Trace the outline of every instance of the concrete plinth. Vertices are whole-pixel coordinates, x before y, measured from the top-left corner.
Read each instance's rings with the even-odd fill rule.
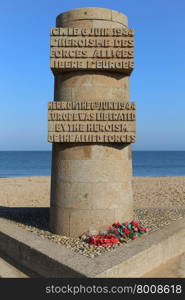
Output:
[[[51,198],[50,221],[50,227],[51,231],[61,235],[78,236],[88,230],[97,230],[105,228],[116,221],[127,221],[131,219],[133,215],[132,202],[132,189],[131,185],[132,169],[132,164],[131,149],[129,144],[81,143],[53,143],[52,152]],[[129,102],[129,76],[121,73],[92,70],[85,70],[83,71],[72,71],[54,74],[55,78],[55,86],[54,101],[120,101]],[[81,8],[61,14],[57,18],[57,27],[100,27],[104,28],[123,27],[127,26],[127,17],[120,13],[108,9],[96,8]]]

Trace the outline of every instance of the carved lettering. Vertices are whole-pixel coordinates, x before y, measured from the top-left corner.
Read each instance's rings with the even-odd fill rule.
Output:
[[[51,69],[56,70],[54,71],[60,70],[60,71],[76,69],[80,70],[87,69],[111,70],[115,70],[121,72],[124,70],[124,73],[129,74],[133,70],[134,66],[134,60],[132,59],[112,60],[99,60],[95,59],[93,60],[88,59],[74,60],[65,59],[51,58]]]
[[[101,71],[101,70],[121,72],[130,75],[134,67],[134,33],[133,29],[126,28],[85,28],[51,28],[51,44],[50,57],[51,59],[50,66],[53,72],[62,72],[74,70],[90,70],[95,69]]]
[[[135,123],[136,116],[135,112],[136,108],[134,102],[96,101],[98,102],[79,101],[75,102],[69,101],[60,101],[48,102],[48,141],[53,142],[94,142],[127,143],[131,143],[135,141],[136,121]]]
[[[51,121],[135,121],[135,112],[128,112],[130,111],[122,112],[70,112],[66,111],[64,112],[51,110],[53,111],[49,111],[48,116],[48,120]]]
[[[116,28],[82,28],[84,27],[78,28],[69,28],[65,27],[67,28],[51,28],[50,32],[51,36],[102,36],[100,37],[107,36],[118,36],[116,37],[125,36],[134,36],[134,29],[123,27],[125,28],[120,27]]]
[[[126,110],[136,110],[136,103],[134,102],[130,102],[110,101],[96,101],[98,102],[78,101],[74,102],[70,101],[55,101],[51,102],[48,102],[48,110]]]
[[[134,47],[134,38],[132,37],[123,37],[119,38],[115,37],[107,38],[109,37],[101,38],[97,37],[93,38],[81,37],[65,37],[55,36],[51,36],[51,47],[67,47],[65,48],[72,47],[80,47],[78,48],[85,47],[91,48],[100,47],[108,48],[111,47],[117,48],[117,47],[121,48],[128,47]]]
[[[48,131],[65,132],[120,132],[135,131],[135,122],[130,121],[121,123],[115,123],[111,122],[106,124],[106,123],[91,122],[89,123],[84,124],[79,122],[78,123],[72,122],[74,123],[64,123],[56,121],[49,121],[48,127]]]
[[[72,142],[81,143],[88,142],[92,143],[92,142],[111,143],[131,143],[135,142],[136,138],[135,134],[113,134],[109,135],[103,134],[102,135],[98,134],[86,134],[88,133],[82,134],[65,134],[49,132],[48,137],[48,141],[51,142],[68,142],[66,143]]]
[[[50,57],[53,58],[133,58],[134,56],[134,50],[132,49],[127,48],[121,49],[102,49],[98,48],[95,50],[87,48],[79,48],[81,49],[69,48],[64,49],[62,48],[53,47],[51,48]]]

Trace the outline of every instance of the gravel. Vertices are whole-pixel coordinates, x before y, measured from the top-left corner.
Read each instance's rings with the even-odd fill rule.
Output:
[[[52,234],[49,230],[48,226],[49,220],[48,215],[36,216],[31,215],[27,214],[18,214],[18,211],[17,214],[3,216],[7,219],[15,222],[19,226],[29,231],[37,234],[44,239],[48,239],[51,241],[64,246],[71,249],[75,252],[86,256],[90,258],[101,255],[106,252],[111,251],[119,247],[124,247],[125,242],[117,244],[110,246],[99,246],[89,245],[86,241],[88,237],[83,235],[83,239],[81,238],[73,238],[65,236],[61,236],[56,234]],[[136,208],[134,211],[135,215],[134,218],[139,221],[140,221],[142,225],[151,229],[149,233],[158,230],[164,226],[166,226],[173,221],[185,217],[185,209],[179,208],[171,209],[173,208]],[[134,241],[129,241],[129,243],[132,242],[134,243]]]
[[[176,220],[181,218],[185,218],[185,208],[181,208],[177,207],[179,208],[138,208],[134,210],[135,216],[135,218],[143,224],[143,226],[148,227],[152,230],[149,231],[152,232],[158,230],[163,227],[168,225],[172,222]]]
[[[55,243],[60,244],[72,249],[73,251],[91,258],[102,254],[109,251],[113,251],[119,247],[124,247],[124,243],[103,247],[90,245],[85,241],[85,237],[83,235],[83,239],[77,238],[73,238],[57,235],[50,232],[48,227],[49,219],[49,214],[48,209],[41,208],[42,214],[38,215],[34,211],[38,211],[38,207],[44,205],[46,208],[49,204],[49,186],[50,178],[40,177],[36,178],[32,177],[28,178],[18,178],[14,179],[6,178],[1,180],[0,196],[1,202],[0,216],[15,222],[18,226],[35,233],[42,237],[44,239],[48,239]],[[135,211],[134,209],[134,218],[142,223],[143,226],[151,228],[151,230],[148,234],[159,229],[180,218],[185,218],[185,177],[133,177],[133,194]],[[21,209],[21,207],[25,207],[25,203],[29,207],[27,211]],[[120,222],[123,220],[116,220]],[[129,242],[134,243],[134,241],[130,241]]]

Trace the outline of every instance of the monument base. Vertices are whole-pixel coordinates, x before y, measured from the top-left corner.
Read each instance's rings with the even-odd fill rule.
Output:
[[[113,223],[118,221],[123,222],[132,220],[133,216],[132,186],[131,184],[132,168],[131,151],[130,146],[118,145],[72,145],[72,146],[54,143],[53,146],[51,189],[50,226],[51,231],[58,234],[70,236],[78,236],[89,230],[100,230],[105,229]]]

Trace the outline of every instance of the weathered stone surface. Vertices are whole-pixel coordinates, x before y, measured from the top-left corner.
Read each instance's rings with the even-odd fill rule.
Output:
[[[93,160],[88,159],[84,160],[62,160],[57,162],[55,172],[58,172],[60,177],[60,182],[120,182],[120,181],[128,178],[128,174],[127,169],[123,160]],[[98,193],[97,196],[98,198]]]
[[[50,209],[50,217],[52,221],[51,223],[50,221],[50,228],[52,232],[58,233],[62,232],[63,235],[69,235],[70,231],[70,210],[61,208],[59,207],[51,206]]]
[[[131,149],[128,143],[115,144],[110,142],[98,143],[97,141],[89,143],[83,142],[61,142],[58,137],[59,131],[56,136],[57,142],[53,140],[52,159],[51,198],[50,225],[51,230],[56,233],[74,236],[78,236],[89,230],[94,230],[106,228],[115,221],[125,221],[129,220],[133,217],[132,202],[132,191],[131,184],[132,168]],[[57,101],[87,102],[102,101],[110,101],[127,103],[130,99],[129,84],[129,72],[119,73],[112,69],[86,69],[81,70],[78,66],[77,69],[72,69],[68,72],[61,73],[61,69],[54,73],[55,79],[55,85],[54,100]],[[82,8],[59,15],[57,19],[57,27],[62,28],[77,28],[76,33],[83,32],[78,29],[82,29],[103,28],[109,28],[115,31],[115,28],[120,29],[117,33],[129,32],[125,30],[127,25],[127,17],[117,12],[105,9],[95,8]],[[133,49],[132,43],[128,46],[128,41],[133,41],[133,32],[130,31],[130,35],[101,37],[104,43],[110,43],[110,46],[106,48],[102,47],[102,51],[112,49],[114,44],[114,50],[120,49],[116,43],[122,43],[123,49]],[[89,36],[72,36],[72,42],[69,42],[70,37],[64,36],[56,35],[52,37],[52,47],[59,48],[61,43],[74,43],[79,39],[89,41]],[[92,55],[92,47],[80,47],[79,46],[72,49],[81,48],[87,49],[88,55]],[[69,60],[79,60],[84,61],[88,58],[70,58]],[[63,60],[68,60],[68,58],[58,57],[54,57],[54,59]],[[49,125],[51,131],[54,125],[56,129],[56,122]],[[93,39],[96,43],[100,41],[100,36]],[[94,60],[107,60],[107,58],[96,58],[95,56]],[[126,57],[125,60],[132,60],[132,57]],[[114,61],[123,59],[113,57]],[[135,125],[133,126],[130,130],[135,130]],[[56,55],[56,48],[52,55]],[[75,51],[75,55],[82,55]],[[69,56],[69,51],[64,54]],[[115,50],[111,55],[115,56]],[[65,49],[71,48],[68,45]],[[54,132],[51,136],[51,143]],[[53,39],[57,37],[57,41]]]
[[[83,8],[71,10],[58,15],[56,22],[57,27],[59,27],[64,24],[75,20],[75,22],[81,20],[100,20],[107,21],[111,21],[115,23],[120,23],[126,26],[128,25],[128,20],[126,15],[117,11],[103,8],[87,7],[88,8]]]
[[[103,208],[105,209],[93,209],[86,210],[76,209],[71,211],[70,218],[70,235],[73,236],[77,236],[76,232],[77,232],[76,228],[78,228],[78,229],[81,233],[86,232],[87,225],[85,224],[89,224],[88,226],[88,230],[94,230],[107,229],[107,225],[109,222],[113,223],[115,219],[115,210],[113,209],[107,209]]]
[[[102,182],[92,183],[87,182],[69,183],[64,182],[60,186],[60,191],[63,195],[62,199],[56,195],[56,197],[52,203],[53,206],[69,208],[80,209],[116,209],[123,201],[121,199],[128,198],[124,203],[129,202],[129,198],[132,192],[131,186],[129,186],[126,181],[122,183],[120,182],[109,184],[109,194],[107,194],[107,183]],[[121,205],[120,216],[125,210]],[[112,199],[116,199],[113,202]],[[106,201],[105,199],[106,196]]]
[[[78,71],[79,72],[71,72],[59,74],[55,75],[55,88],[54,97],[55,101],[88,101],[106,101],[111,99],[111,101],[123,101],[127,102],[130,97],[129,86],[129,77],[118,73],[102,72],[101,74],[98,72],[91,73]]]
[[[102,8],[98,8],[98,9],[94,7],[86,7],[88,8],[83,8],[71,10],[63,13],[57,16],[56,23],[57,26],[61,26],[61,24],[70,22],[71,21],[82,20],[84,19],[89,20],[93,19],[106,20],[111,20],[111,10]]]

